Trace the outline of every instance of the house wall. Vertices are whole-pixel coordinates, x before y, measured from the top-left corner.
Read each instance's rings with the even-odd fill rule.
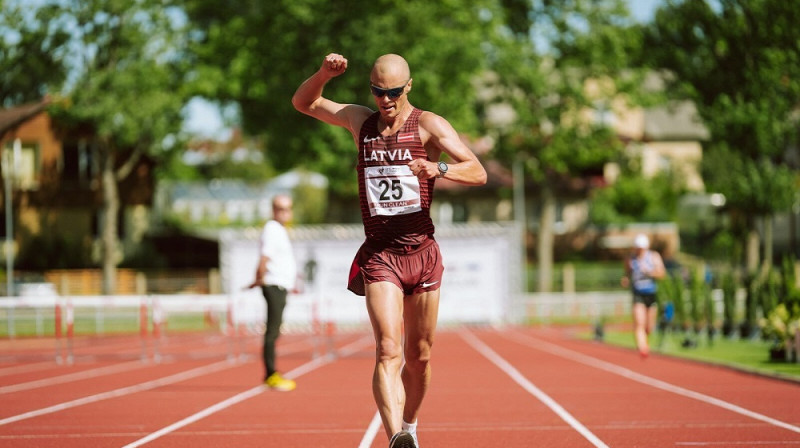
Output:
[[[15,232],[18,239],[42,235],[48,232],[56,232],[60,235],[70,238],[77,238],[91,230],[91,209],[66,209],[45,205],[53,195],[58,195],[58,180],[59,162],[62,155],[63,145],[53,132],[51,119],[46,112],[41,112],[8,133],[0,141],[0,145],[5,148],[19,138],[24,146],[31,145],[38,147],[38,186],[32,191],[18,186],[14,187],[15,205]]]
[[[651,177],[667,169],[674,169],[683,179],[687,188],[691,191],[699,192],[705,190],[700,169],[700,165],[702,161],[702,144],[697,141],[665,141],[661,142],[649,142],[643,145],[642,152],[642,166],[643,174],[647,177]]]
[[[64,153],[68,150],[77,150],[74,145],[65,144],[54,131],[52,119],[45,110],[6,133],[0,141],[0,148],[9,148],[18,137],[24,148],[36,147],[36,182],[13,186],[13,216],[14,222],[13,231],[18,256],[35,239],[66,242],[73,248],[82,248],[86,254],[76,254],[76,259],[81,256],[89,258],[92,247],[96,245],[98,227],[99,193],[94,182],[78,183],[65,180]],[[140,243],[149,226],[152,191],[152,161],[143,159],[126,180],[119,185],[122,203],[120,248],[129,253]],[[0,193],[0,204],[6,195]],[[0,188],[4,188],[4,182],[0,181]]]
[[[634,141],[639,141],[644,137],[645,121],[645,115],[643,110],[639,108],[633,109],[628,108],[623,99],[619,98],[612,102],[615,115],[614,129],[620,135]]]
[[[5,148],[19,138],[24,146],[30,144],[38,145],[38,172],[39,176],[43,173],[55,170],[62,150],[61,142],[56,138],[52,131],[52,121],[47,113],[42,112],[22,124],[18,128],[10,130],[0,141],[0,146]],[[40,177],[38,181],[44,180]]]

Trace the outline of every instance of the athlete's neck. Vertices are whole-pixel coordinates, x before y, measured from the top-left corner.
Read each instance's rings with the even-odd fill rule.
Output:
[[[402,107],[402,108],[397,115],[389,117],[385,116],[380,116],[380,120],[387,130],[389,135],[393,134],[401,128],[411,114],[414,108],[410,103],[406,102]]]

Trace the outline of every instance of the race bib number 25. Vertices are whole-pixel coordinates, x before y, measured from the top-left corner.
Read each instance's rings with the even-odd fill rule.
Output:
[[[383,166],[365,167],[364,175],[367,199],[371,216],[382,215],[388,216],[406,214],[421,211],[420,188],[418,179],[406,165],[393,165],[389,166]]]

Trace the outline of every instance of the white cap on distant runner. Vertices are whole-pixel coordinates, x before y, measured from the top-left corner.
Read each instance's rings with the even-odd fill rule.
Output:
[[[636,248],[647,249],[649,248],[649,239],[646,235],[642,234],[640,234],[635,237],[634,245]]]

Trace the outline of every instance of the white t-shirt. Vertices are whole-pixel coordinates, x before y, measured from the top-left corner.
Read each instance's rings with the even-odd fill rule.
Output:
[[[260,255],[268,257],[267,267],[267,271],[262,282],[266,285],[276,285],[290,290],[295,287],[296,279],[296,264],[292,247],[286,229],[278,222],[274,220],[270,220],[264,225],[260,240]]]

